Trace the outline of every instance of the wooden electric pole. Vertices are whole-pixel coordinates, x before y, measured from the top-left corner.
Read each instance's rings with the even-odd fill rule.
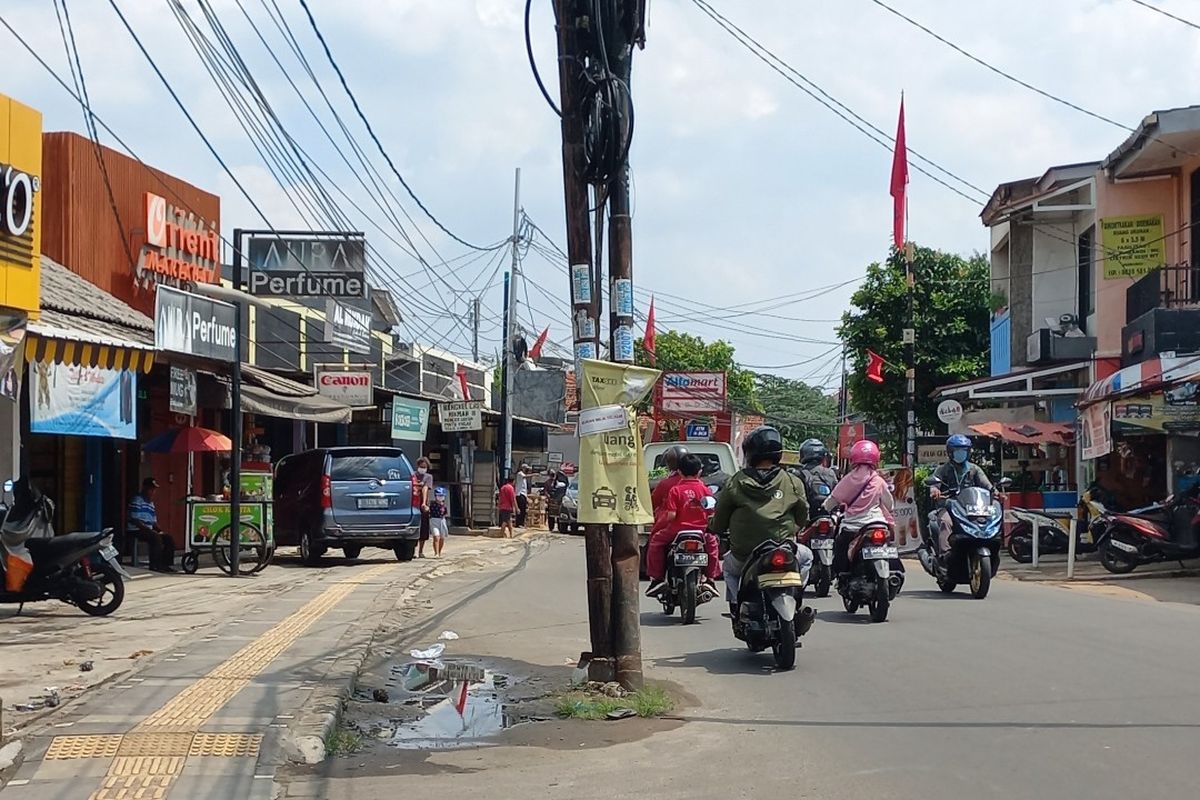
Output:
[[[554,0],[557,33],[567,250],[571,298],[574,351],[577,364],[581,358],[597,358],[599,353],[598,295],[601,287],[594,285],[588,190],[584,175],[586,167],[584,144],[583,89],[585,82],[581,28],[588,20],[578,9],[576,0]],[[590,638],[589,676],[592,680],[610,681],[616,678],[612,637],[612,565],[607,527],[602,525],[585,525],[585,540]]]

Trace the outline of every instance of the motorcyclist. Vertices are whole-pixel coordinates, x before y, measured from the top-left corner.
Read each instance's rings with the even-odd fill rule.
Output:
[[[877,522],[885,522],[890,526],[895,524],[892,515],[894,499],[887,481],[878,471],[881,455],[877,443],[867,440],[861,440],[853,445],[850,452],[851,470],[838,483],[829,497],[824,500],[823,507],[826,512],[831,512],[840,507],[845,509],[840,528],[834,544],[834,558],[833,571],[840,575],[849,571],[848,554],[849,545],[864,525]]]
[[[824,444],[818,439],[813,438],[802,443],[800,450],[801,463],[798,477],[803,480],[807,491],[807,500],[811,518],[824,514],[823,504],[838,482],[837,473],[827,465],[828,452]]]
[[[747,560],[757,546],[768,540],[785,541],[793,540],[798,529],[807,524],[808,510],[805,487],[801,480],[779,466],[783,451],[783,440],[778,430],[770,426],[762,426],[748,434],[742,445],[745,467],[729,479],[719,494],[709,530],[719,535],[728,533],[730,548],[722,565],[732,617],[737,618],[737,600],[741,576]],[[812,550],[798,544],[797,559],[801,574],[806,582],[813,560]]]
[[[655,597],[665,587],[666,553],[678,534],[685,530],[704,531],[709,559],[705,574],[705,582],[716,592],[713,583],[720,576],[719,557],[719,544],[715,535],[706,531],[709,516],[703,505],[703,499],[713,497],[712,490],[699,478],[703,464],[697,455],[686,454],[679,459],[679,471],[681,478],[671,490],[663,505],[664,524],[649,540],[646,565],[651,584],[646,591],[646,596]]]
[[[930,497],[937,504],[938,536],[937,542],[940,553],[945,553],[949,548],[949,537],[952,529],[949,512],[943,499],[947,494],[954,493],[967,488],[982,488],[994,493],[994,485],[983,469],[969,460],[972,444],[970,438],[962,434],[953,434],[946,441],[947,460],[932,474],[940,483],[930,488]]]
[[[663,457],[668,473],[653,489],[651,495],[651,503],[654,520],[651,533],[655,533],[661,530],[665,524],[664,514],[666,502],[671,490],[682,478],[678,468],[679,464],[679,459],[688,454],[687,448],[682,445],[674,445],[666,450]]]

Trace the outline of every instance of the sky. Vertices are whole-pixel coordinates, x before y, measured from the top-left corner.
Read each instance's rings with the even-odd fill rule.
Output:
[[[759,61],[689,0],[649,0],[647,46],[635,56],[633,90],[637,122],[631,157],[634,191],[634,272],[640,315],[654,292],[659,325],[733,343],[739,363],[828,386],[837,381],[836,323],[868,264],[885,258],[890,241],[891,201],[888,190],[892,154]],[[525,53],[521,0],[308,0],[328,45],[395,166],[428,209],[454,234],[470,243],[495,244],[512,234],[513,168],[522,168],[521,206],[560,246],[564,241],[560,126],[535,85]],[[969,60],[870,0],[708,0],[711,5],[833,98],[891,136],[904,92],[909,147],[978,188],[956,184],[971,200],[914,171],[909,189],[909,236],[923,245],[967,255],[988,247],[978,211],[997,183],[1040,174],[1052,165],[1104,158],[1129,132],[1034,93]],[[481,355],[489,359],[499,347],[505,252],[475,254],[439,230],[403,192],[352,110],[297,0],[208,0],[293,139],[384,231],[347,204],[342,208],[378,251],[377,277],[398,297],[408,336],[458,352],[470,351],[470,299],[481,297]],[[1189,81],[1200,72],[1200,31],[1127,0],[887,0],[888,4],[974,55],[1047,92],[1132,128],[1150,111],[1197,102]],[[187,122],[123,27],[109,0],[67,0],[94,111],[148,163],[222,196],[222,227],[312,227],[262,162],[190,46],[168,0],[116,0],[119,7],[231,172],[227,174]],[[333,117],[266,14],[269,6],[280,9],[344,124],[364,147],[416,223],[401,220],[440,279],[392,242],[399,237],[321,131],[254,31],[261,33],[325,124],[335,130]],[[45,130],[85,130],[80,106],[1,28],[1,91],[45,112]],[[532,334],[549,324],[551,341],[569,345],[566,273],[534,249],[524,253],[518,317]],[[1,0],[1,16],[70,83],[53,3],[42,0]],[[543,75],[557,97],[553,24],[549,0],[533,2],[533,48]],[[1152,5],[1200,24],[1200,0],[1161,0]],[[177,0],[207,32],[198,0]],[[239,182],[268,218],[264,221],[240,191]]]

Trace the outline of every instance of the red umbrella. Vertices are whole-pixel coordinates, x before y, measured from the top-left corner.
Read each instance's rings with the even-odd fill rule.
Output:
[[[143,445],[143,451],[151,453],[225,452],[231,451],[231,440],[226,436],[216,431],[194,426],[186,426],[171,429],[155,437]]]

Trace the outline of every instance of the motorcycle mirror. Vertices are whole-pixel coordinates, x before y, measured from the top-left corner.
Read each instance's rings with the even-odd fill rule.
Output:
[[[999,480],[999,485],[1001,489],[1006,489],[1011,486],[1013,482],[1011,478],[1006,477]]]
[[[926,478],[924,482],[925,486],[930,487],[935,487],[941,485],[942,482],[935,475],[931,475]]]
[[[701,505],[704,510],[709,511],[715,509],[716,505],[716,499],[710,496],[706,496],[701,501]]]

